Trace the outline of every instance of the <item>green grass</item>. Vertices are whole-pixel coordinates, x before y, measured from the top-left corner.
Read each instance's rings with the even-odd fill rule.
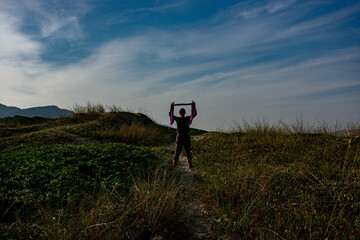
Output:
[[[69,117],[64,117],[54,120],[19,117],[3,119],[0,124],[0,206],[2,210],[0,216],[0,238],[16,239],[150,239],[157,235],[170,239],[188,239],[188,230],[182,225],[183,209],[179,204],[184,190],[176,183],[176,175],[170,163],[172,152],[161,148],[153,149],[141,146],[166,146],[174,140],[175,130],[159,125],[142,113],[123,112],[120,107],[109,107],[110,112],[106,112],[101,105],[89,105]]]
[[[25,203],[40,203],[44,202],[49,203],[60,204],[64,201],[68,201],[79,200],[85,192],[91,191],[103,182],[110,188],[116,188],[118,193],[122,192],[127,193],[129,189],[129,185],[132,181],[132,174],[136,174],[140,176],[146,177],[149,171],[153,171],[158,160],[152,151],[146,149],[118,143],[110,143],[106,144],[70,145],[51,145],[31,148],[27,148],[11,153],[2,155],[0,162],[0,173],[1,199],[6,202],[10,202],[21,199]]]
[[[52,121],[52,119],[45,118],[41,117],[31,117],[33,118],[21,116],[15,115],[17,116],[11,117],[0,118],[0,126],[2,125],[19,126],[26,125],[41,124],[46,123]]]
[[[144,114],[127,112],[116,106],[106,107],[100,104],[89,104],[83,107],[76,104],[74,115],[53,120],[17,117],[0,120],[0,208],[0,238],[15,239],[148,239],[158,235],[166,239],[189,239],[189,230],[183,224],[185,210],[180,204],[185,190],[177,183],[177,174],[171,166],[173,151],[160,146],[167,146],[175,140],[175,129],[161,126]],[[265,122],[246,123],[230,133],[209,133],[192,142],[196,176],[199,180],[199,194],[208,212],[215,239],[358,239],[360,235],[360,146],[355,137],[359,128],[355,123],[348,135],[331,135],[332,130],[325,125],[315,130],[306,122],[298,121],[293,124],[282,123],[278,127]],[[203,130],[191,129],[191,135],[204,134]]]
[[[90,113],[77,113],[69,117],[64,117],[56,120],[44,119],[38,121],[33,118],[19,117],[8,118],[3,121],[4,125],[0,125],[0,154],[14,151],[31,146],[39,146],[58,143],[59,144],[79,144],[79,139],[81,139],[80,144],[87,142],[98,142],[102,143],[111,142],[118,142],[141,146],[159,146],[171,144],[176,134],[174,129],[161,126],[145,115],[140,113],[137,114],[128,112],[92,112]],[[20,118],[21,124],[19,122]]]
[[[5,209],[0,218],[0,236],[10,239],[36,238],[53,239],[92,239],[96,238],[107,239],[145,239],[158,234],[176,239],[186,238],[187,231],[180,227],[182,214],[179,204],[183,190],[176,182],[176,177],[168,159],[161,149],[157,151],[147,148],[117,143],[107,143],[105,144],[68,145],[51,145],[29,148],[2,155],[0,162],[0,187],[1,209]]]
[[[327,239],[358,239],[360,235],[360,179],[359,144],[348,149],[348,137],[338,137],[327,134],[295,133],[287,133],[283,129],[262,125],[257,125],[252,128],[248,127],[246,132],[220,133],[213,134],[193,143],[194,153],[194,161],[197,166],[196,172],[201,181],[201,196],[211,216],[213,229],[219,238],[244,239]]]
[[[100,116],[97,120],[76,128],[69,129],[68,131],[84,137],[104,142],[121,142],[141,146],[158,146],[170,144],[175,137],[175,130],[170,128],[164,127],[157,124],[147,116],[139,113],[137,114],[126,112],[112,112]]]

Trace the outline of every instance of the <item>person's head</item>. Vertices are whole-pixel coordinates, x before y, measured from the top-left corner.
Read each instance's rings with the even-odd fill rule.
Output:
[[[184,108],[181,108],[179,111],[180,116],[183,117],[185,116],[186,112]]]

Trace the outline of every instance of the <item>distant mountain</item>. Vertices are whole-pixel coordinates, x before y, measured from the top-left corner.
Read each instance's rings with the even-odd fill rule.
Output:
[[[57,118],[60,116],[69,116],[73,114],[73,112],[69,110],[65,109],[60,109],[59,107],[55,106],[46,106],[34,107],[25,109],[21,109],[17,107],[11,107],[1,104],[0,105],[0,118],[9,117],[16,116],[14,115],[29,117],[36,117],[36,116],[48,118]]]
[[[6,117],[9,116],[15,116],[11,114],[13,114],[13,113],[18,111],[22,109],[15,107],[9,107],[5,105],[1,104],[0,105],[0,118]]]

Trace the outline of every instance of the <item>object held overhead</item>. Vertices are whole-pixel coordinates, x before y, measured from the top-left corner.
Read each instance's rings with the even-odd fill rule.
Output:
[[[174,104],[174,106],[188,105],[192,105],[192,103],[178,103]]]

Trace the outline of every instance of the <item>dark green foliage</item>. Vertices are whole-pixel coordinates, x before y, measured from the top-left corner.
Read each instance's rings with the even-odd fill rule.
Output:
[[[64,132],[55,132],[55,133],[48,131],[43,131],[39,130],[41,131],[36,131],[24,134],[16,134],[12,136],[8,137],[0,138],[0,153],[8,153],[16,151],[33,146],[39,146],[51,144],[61,144],[72,143],[73,139],[68,133]]]
[[[23,149],[14,153],[2,155],[0,162],[0,195],[2,199],[0,208],[4,210],[0,216],[0,238],[13,239],[149,239],[157,235],[163,236],[167,239],[188,239],[187,230],[180,225],[183,212],[179,205],[182,195],[182,189],[177,183],[176,178],[163,149],[155,150],[116,143],[107,144],[93,144],[77,146],[69,145],[54,145]]]
[[[13,117],[0,118],[0,125],[9,125],[18,126],[25,125],[40,124],[52,121],[52,119],[50,119],[42,117],[33,117],[17,116],[17,115]]]
[[[154,150],[147,148],[133,146],[161,146],[166,145],[175,140],[175,130],[157,124],[145,115],[118,111],[114,108],[110,113],[102,111],[101,106],[67,117],[45,121],[35,118],[10,118],[0,123],[0,210],[0,238],[17,239],[149,239],[156,235],[167,236],[171,239],[188,239],[187,230],[179,225],[183,212],[178,202],[181,201],[182,189],[176,182],[176,176],[169,162],[173,151],[162,149]]]
[[[151,150],[117,143],[111,143],[107,144],[94,144],[74,146],[75,145],[52,145],[25,149],[1,156],[0,165],[0,198],[6,202],[18,201],[29,202],[37,202],[60,203],[63,201],[75,201],[80,200],[84,193],[94,191],[101,182],[105,182],[108,188],[116,188],[118,192],[126,193],[132,180],[132,174],[138,174],[141,176],[146,177],[148,171],[153,170],[157,162],[157,158]]]
[[[28,133],[37,131],[41,129],[44,129],[54,124],[55,120],[46,118],[38,117],[34,117],[32,118],[20,116],[15,116],[13,117],[1,118],[0,121],[0,139],[2,138]]]

